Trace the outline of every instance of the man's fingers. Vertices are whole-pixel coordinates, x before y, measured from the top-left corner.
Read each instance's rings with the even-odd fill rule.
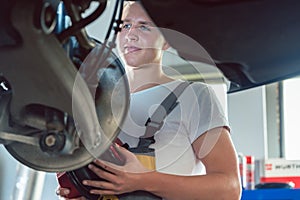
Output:
[[[114,185],[111,183],[106,181],[102,181],[88,180],[84,180],[83,183],[85,185],[91,186],[97,188],[98,191],[98,189],[101,190],[114,190]]]
[[[121,170],[121,166],[116,165],[112,163],[97,159],[97,160],[94,161],[95,164],[101,167],[105,170],[110,172],[114,174],[119,174],[117,173]]]
[[[90,169],[98,176],[103,179],[109,182],[114,182],[114,181],[116,174],[113,172],[116,172],[116,170],[114,170],[111,168],[107,166],[102,165],[99,167],[103,167],[101,168],[97,167],[96,165],[90,164],[88,165],[89,169]]]
[[[65,196],[69,194],[70,192],[70,190],[66,188],[57,188],[55,192],[57,196],[58,195],[61,196]]]

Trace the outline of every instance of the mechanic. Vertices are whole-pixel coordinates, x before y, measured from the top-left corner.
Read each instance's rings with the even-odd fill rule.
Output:
[[[134,199],[135,191],[144,191],[154,195],[153,199],[184,200],[182,199],[240,200],[241,190],[236,151],[231,140],[229,124],[220,103],[211,87],[205,83],[195,82],[188,86],[178,98],[178,104],[166,117],[160,130],[155,133],[154,139],[148,148],[154,150],[155,161],[153,166],[147,166],[133,153],[122,147],[118,147],[127,160],[124,166],[118,166],[98,159],[88,166],[92,171],[105,180],[84,180],[82,184],[95,187],[89,193],[100,195],[115,195],[121,198]],[[176,86],[185,81],[173,79],[165,74],[162,69],[162,62],[163,52],[170,47],[160,31],[154,24],[139,2],[126,2],[123,11],[123,19],[122,29],[118,36],[118,50],[125,63],[126,74],[128,78],[131,95],[131,103],[128,116],[121,128],[118,138],[131,149],[137,149],[140,139],[144,135],[145,129],[144,125],[149,115]],[[62,198],[70,192],[67,188],[58,188],[58,194]],[[76,199],[83,200],[84,196]],[[101,167],[106,170],[102,170],[96,166]],[[148,199],[141,196],[140,199]]]

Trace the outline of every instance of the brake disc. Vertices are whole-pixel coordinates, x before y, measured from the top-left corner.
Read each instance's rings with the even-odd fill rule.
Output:
[[[13,142],[5,146],[11,155],[24,164],[34,169],[38,170],[51,172],[64,171],[69,171],[83,166],[89,163],[94,159],[102,154],[111,144],[118,134],[120,125],[126,116],[129,102],[129,92],[128,85],[124,70],[119,60],[112,53],[102,62],[95,58],[100,57],[102,46],[98,45],[90,54],[83,63],[81,68],[75,78],[72,99],[72,113],[80,139],[80,146],[71,154],[50,154],[44,151],[38,146],[31,145],[18,142]],[[26,135],[32,137],[41,138],[41,131]],[[87,85],[88,90],[83,91],[80,85],[83,79]],[[28,120],[28,116],[24,114],[21,122],[32,121],[34,120]],[[87,96],[92,96],[93,102],[87,102]],[[18,131],[22,131],[22,129],[13,129],[14,132]],[[12,88],[18,87],[21,85],[12,85]],[[105,49],[106,54],[109,50]],[[94,114],[96,118],[92,116]]]
[[[79,146],[70,154],[49,153],[44,151],[38,146],[16,142],[10,142],[4,145],[11,155],[22,163],[34,169],[48,172],[67,171],[79,168],[87,164],[104,152],[119,133],[119,127],[126,115],[129,102],[129,92],[127,80],[124,75],[125,71],[120,61],[113,53],[99,45],[92,51],[93,56],[100,56],[100,53],[107,52],[106,56],[99,62],[100,57],[94,57],[93,61],[83,62],[82,70],[77,69],[66,53],[61,44],[53,34],[45,33],[37,28],[34,24],[35,5],[33,1],[18,1],[13,9],[11,21],[16,32],[21,34],[21,44],[14,44],[8,47],[0,47],[0,73],[8,82],[11,87],[11,95],[9,106],[0,118],[0,131],[40,138],[43,130],[47,130],[46,124],[38,118],[32,117],[31,108],[52,108],[74,118],[76,127],[81,140]],[[95,64],[95,60],[98,64],[95,71],[96,76],[85,76],[90,64]],[[30,128],[42,131],[27,132]]]

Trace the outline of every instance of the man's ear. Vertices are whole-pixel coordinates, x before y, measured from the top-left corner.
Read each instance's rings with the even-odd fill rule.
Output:
[[[165,41],[163,46],[162,49],[164,50],[168,50],[166,49],[170,48],[170,44],[166,41]]]

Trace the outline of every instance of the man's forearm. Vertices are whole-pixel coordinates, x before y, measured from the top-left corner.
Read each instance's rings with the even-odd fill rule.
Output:
[[[182,176],[159,173],[160,172],[151,172],[149,173],[141,174],[139,182],[140,189],[150,192],[165,199],[176,200],[180,200],[185,199],[194,200],[198,199],[205,200],[216,200],[220,199],[225,200],[239,200],[241,190],[238,178],[230,177],[231,175],[224,174],[220,173],[212,173],[208,175],[186,176]]]

